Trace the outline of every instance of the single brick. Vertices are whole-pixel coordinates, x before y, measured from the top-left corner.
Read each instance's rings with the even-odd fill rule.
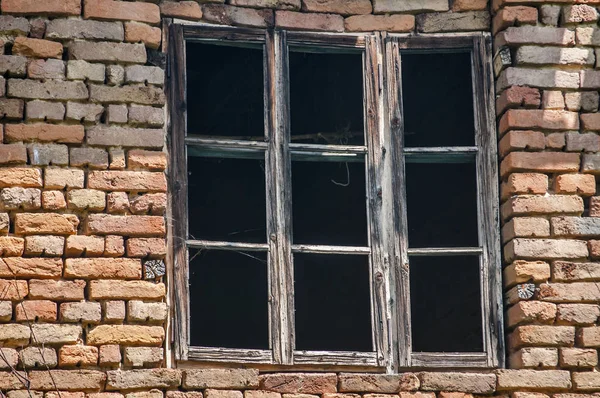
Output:
[[[16,77],[21,77],[25,76],[26,72],[27,64],[28,60],[26,57],[13,55],[0,55],[0,74],[4,75],[8,74],[9,76]]]
[[[525,150],[536,151],[545,149],[545,137],[543,133],[539,131],[525,130],[517,130],[515,131],[510,131],[503,136],[499,143],[499,152],[501,157],[507,156],[508,152]]]
[[[20,144],[7,144],[9,145],[0,144],[0,164],[4,165],[19,164],[23,164],[27,162],[27,151],[25,146]]]
[[[26,111],[26,119],[29,121],[63,121],[65,114],[65,106],[61,103],[59,103],[37,100],[27,102]],[[63,127],[72,127],[70,126],[60,126]],[[71,130],[75,131],[76,129]],[[83,139],[82,135],[81,139]]]
[[[167,319],[168,312],[166,303],[146,303],[142,301],[134,300],[128,302],[127,318],[128,322],[157,323],[162,323]]]
[[[541,153],[512,152],[505,157],[500,166],[501,175],[505,176],[510,173],[518,171],[530,171],[546,173],[575,172],[579,171],[580,165],[580,154],[576,153],[545,152]]]
[[[132,104],[134,105],[129,106],[128,113],[129,124],[140,126],[159,127],[164,126],[164,110],[161,108],[157,108],[149,106],[138,105]]]
[[[21,235],[43,234],[70,235],[76,233],[79,222],[77,216],[69,214],[64,215],[55,213],[19,213],[15,215],[14,221],[15,233]]]
[[[51,165],[60,166],[64,166],[68,165],[68,148],[66,145],[46,144],[33,144],[28,147],[28,154],[31,164],[45,166]]]
[[[74,167],[88,167],[91,169],[108,169],[108,152],[102,148],[95,148],[87,147],[85,148],[70,148],[70,165]]]
[[[598,355],[597,350],[593,349],[569,348],[560,348],[560,366],[567,368],[594,368],[598,363]]]
[[[94,257],[101,256],[104,251],[104,238],[96,236],[72,235],[67,237],[65,254],[69,257],[77,257],[81,256],[90,257]]]
[[[528,86],[542,88],[559,89],[564,88],[575,89],[579,88],[579,74],[575,72],[547,69],[537,69],[518,67],[509,67],[502,71],[496,83],[497,90],[500,91],[511,86]],[[533,121],[535,117],[533,115],[544,111],[538,110],[531,115]],[[539,122],[540,118],[536,118],[536,121]]]
[[[163,238],[128,238],[126,244],[127,256],[131,257],[150,258],[164,258],[166,255],[166,245]]]
[[[115,20],[146,22],[152,24],[158,24],[160,21],[160,12],[159,7],[155,4],[140,2],[125,2],[109,0],[84,0],[84,18],[88,19]]]
[[[496,15],[493,20],[493,34],[505,29],[510,26],[519,25],[536,25],[538,18],[538,11],[536,7],[514,6],[508,6],[501,9]]]
[[[89,63],[83,60],[71,60],[67,62],[67,73],[66,75],[69,80],[86,80],[92,82],[103,83],[105,79],[105,70],[106,68],[104,64],[93,63]]]
[[[518,283],[522,283],[530,281],[537,282],[543,282],[550,279],[550,266],[548,263],[540,261],[529,261],[517,260],[504,269],[504,281],[506,286],[512,286]]]
[[[70,19],[52,19],[48,24],[46,31],[46,38],[52,39],[67,40],[80,39],[93,40],[123,41],[125,36],[122,23],[116,22],[104,22],[88,20]]]
[[[584,258],[588,256],[587,242],[578,240],[556,239],[537,239],[515,238],[506,245],[504,249],[504,254],[507,261],[512,261],[515,259],[575,259]]]
[[[106,301],[104,304],[104,321],[111,323],[121,323],[125,320],[126,312],[126,307],[124,301]]]
[[[31,331],[28,326],[20,324],[0,324],[0,341],[4,347],[14,347],[21,346],[29,344],[31,333]]]
[[[165,333],[163,327],[159,326],[123,325],[100,325],[89,331],[87,337],[87,344],[94,345],[117,344],[131,346],[160,346],[163,342]],[[109,389],[123,387],[117,387],[117,383],[107,385]],[[122,386],[125,388],[132,388],[130,387]]]
[[[82,332],[82,327],[78,325],[52,324],[31,324],[32,332],[32,341],[33,341],[39,344],[74,344],[81,338]]]
[[[308,30],[315,31],[326,31],[343,32],[344,28],[344,20],[342,16],[333,14],[321,14],[313,13],[309,14],[291,11],[279,10],[275,12],[275,26],[286,29]]]
[[[23,37],[19,36],[15,40],[13,44],[12,51],[13,55],[18,55],[37,58],[55,58],[60,59],[62,58],[63,48],[62,44],[53,41]]]
[[[54,348],[40,347],[26,347],[19,352],[19,358],[21,366],[28,369],[37,368],[46,369],[46,367],[52,368],[57,366],[58,362],[57,355]]]
[[[38,236],[34,235],[25,237],[25,254],[29,256],[57,257],[61,257],[63,255],[65,238],[61,236],[46,236],[42,235]]]
[[[420,12],[443,11],[448,11],[449,7],[448,2],[441,0],[408,0],[400,2],[393,0],[373,0],[374,13],[405,13]]]
[[[415,27],[415,17],[412,15],[404,15],[398,14],[396,15],[355,15],[348,17],[344,20],[345,30],[349,32],[387,31],[392,32],[412,32]]]
[[[106,75],[107,83],[113,86],[117,85],[121,85],[124,81],[124,67],[120,65],[107,65],[106,70]]]
[[[89,145],[106,146],[113,146],[118,145],[124,147],[153,148],[158,149],[162,148],[164,144],[164,131],[161,129],[151,129],[133,128],[114,126],[94,126],[87,129],[87,141]]]
[[[595,176],[588,174],[564,174],[556,177],[554,181],[554,188],[556,193],[563,194],[578,194],[582,196],[590,196],[596,194],[596,185]]]
[[[154,66],[150,66],[133,65],[125,67],[125,81],[128,83],[140,83],[157,85],[161,86],[164,84],[165,76],[165,71],[161,68]]]
[[[17,322],[55,322],[57,318],[57,304],[48,300],[27,300],[19,303],[15,306],[15,318]]]
[[[101,319],[101,307],[100,303],[94,302],[73,302],[69,303],[62,303],[60,306],[60,318],[61,322],[68,322],[92,324],[100,323]]]
[[[0,256],[7,257],[18,256],[22,256],[24,249],[24,239],[17,237],[8,237],[4,236],[0,238]],[[0,301],[0,321],[4,320],[3,319],[3,308],[4,302]],[[157,254],[164,257],[166,253],[164,249],[163,251]],[[133,249],[131,253],[136,253]]]
[[[347,16],[349,15],[368,14],[372,12],[371,0],[304,0],[302,4],[302,10],[308,12],[315,12],[339,14]]]
[[[523,325],[516,327],[509,337],[510,345],[514,348],[525,346],[573,346],[575,339],[575,327],[571,326],[532,325]]]
[[[128,119],[127,112],[128,114],[127,106],[120,104],[110,104],[106,113],[106,120],[110,123],[127,123]]]
[[[62,259],[46,258],[31,258],[9,257],[0,260],[0,276],[5,277],[16,277],[20,278],[24,277],[47,278],[60,278],[62,271]]]
[[[553,235],[558,236],[574,236],[578,237],[587,236],[593,237],[599,233],[600,229],[600,218],[590,217],[553,217],[551,220]]]
[[[121,354],[119,345],[101,345],[99,348],[99,366],[115,366],[121,363]]]
[[[515,55],[515,60],[517,65],[593,65],[595,60],[594,54],[592,49],[580,48],[543,47],[543,46],[520,46]]]
[[[65,262],[64,276],[67,278],[91,279],[96,278],[119,279],[141,279],[141,264],[140,260],[123,258],[124,259],[106,258],[78,258],[76,259],[67,259]]]
[[[144,299],[153,300],[162,299],[165,295],[165,286],[161,283],[157,284],[144,281],[101,280],[92,280],[89,285],[90,298],[96,300],[108,300],[121,299],[125,300],[132,299]]]
[[[59,365],[62,367],[84,367],[97,365],[98,361],[98,348],[93,346],[75,345],[65,345],[60,348],[58,357],[59,359]]]
[[[29,294],[31,299],[47,299],[59,301],[80,300],[84,300],[84,289],[86,285],[85,281],[81,280],[69,281],[39,280],[33,279],[29,281]]]
[[[55,16],[77,16],[81,14],[81,0],[49,0],[41,2],[34,0],[3,0],[1,6],[2,13],[28,15],[37,15],[41,14]]]
[[[109,213],[124,213],[128,211],[130,206],[129,199],[127,193],[123,192],[110,192],[107,196],[107,209]]]
[[[114,170],[123,170],[125,167],[125,154],[123,150],[121,149],[112,148],[110,149],[109,150],[109,159],[110,157],[109,169]]]
[[[57,370],[45,370],[33,371],[29,373],[31,388],[36,390],[53,391],[57,390],[74,391],[99,391],[105,385],[106,379],[106,373],[94,370]]]
[[[124,361],[127,366],[138,367],[157,367],[161,365],[164,358],[163,349],[160,347],[126,347],[124,351]]]
[[[396,393],[400,391],[412,391],[418,389],[420,382],[416,374],[410,373],[406,373],[394,375],[351,373],[342,373],[338,375],[339,383],[339,392],[362,392],[385,393]],[[360,398],[360,395],[354,394],[324,394],[324,397],[335,398],[355,398],[354,395]]]
[[[28,210],[33,210],[41,208],[41,191],[36,188],[29,188],[15,187],[13,188],[4,188],[0,190],[0,207],[4,210],[15,210],[19,209]]]
[[[106,194],[102,191],[91,189],[75,189],[67,192],[67,198],[68,208],[76,210],[101,211],[106,207]]]
[[[83,60],[93,62],[98,62],[111,63],[115,62],[122,63],[139,63],[144,64],[147,60],[147,56],[145,46],[141,44],[123,43],[99,42],[75,41],[69,47],[69,59],[78,60]],[[144,4],[139,2],[136,4]]]
[[[417,26],[417,31],[425,33],[444,32],[474,31],[488,29],[490,25],[490,15],[488,11],[472,11],[457,13],[449,13],[445,12],[420,14],[416,16]]]
[[[596,323],[596,322],[600,316],[600,306],[593,304],[559,304],[557,308],[557,323],[560,324],[590,325]]]
[[[144,214],[161,215],[165,213],[167,204],[167,199],[166,194],[162,193],[150,193],[139,196],[131,201],[130,207],[130,211],[134,214]]]
[[[99,104],[85,104],[73,102],[67,102],[66,111],[66,116],[67,120],[75,121],[79,122],[96,123],[100,122],[100,118],[104,111],[104,107]]]
[[[512,196],[508,201],[503,204],[501,209],[501,213],[504,219],[516,216],[528,216],[554,214],[575,214],[580,215],[583,211],[584,204],[581,197],[572,195],[554,195],[550,196],[528,195]]]
[[[84,138],[84,130],[83,126],[77,125],[57,125],[41,123],[33,124],[7,124],[5,127],[5,139],[10,142],[22,141],[29,142],[33,141],[38,142],[76,143],[81,143]]]
[[[562,92],[557,90],[544,90],[542,96],[542,108],[547,109],[564,110],[565,106],[565,100]]]
[[[593,303],[600,300],[600,284],[591,282],[575,282],[573,283],[550,283],[541,285],[539,289],[538,296],[540,300],[559,303],[562,302],[589,302]]]
[[[496,35],[495,42],[496,46],[500,47],[506,45],[538,44],[564,46],[575,44],[575,32],[566,28],[561,28],[537,26],[526,26],[517,27],[510,27]]]
[[[565,95],[565,104],[567,109],[571,111],[578,111],[582,110],[588,112],[595,112],[598,110],[599,102],[599,96],[598,92],[566,92]],[[582,125],[585,129],[585,124],[584,120],[581,120]]]
[[[8,79],[8,95],[14,97],[29,99],[62,100],[87,100],[89,96],[88,90],[83,82],[51,80],[42,81],[15,79]]]
[[[533,347],[526,347],[528,348],[523,348],[510,355],[509,362],[511,368],[547,368],[556,367],[559,361],[557,348]]]
[[[156,28],[142,23],[134,22],[125,22],[125,41],[131,43],[138,43],[140,42],[146,45],[147,48],[158,49],[161,43],[162,35],[160,28]]]
[[[148,86],[135,86],[131,85],[120,87],[115,87],[99,85],[90,85],[90,100],[94,102],[107,103],[136,103],[144,105],[163,105],[165,102],[165,96],[162,89],[158,87]],[[109,71],[115,68],[107,68],[107,75]],[[10,93],[10,81],[13,79],[9,79],[9,95]],[[109,83],[111,82],[109,74]]]
[[[593,7],[589,5],[585,4],[578,4],[576,5],[568,5],[563,8],[562,21],[564,24],[577,23],[593,22],[597,21],[599,16],[597,10]]]
[[[556,316],[557,309],[556,305],[551,303],[538,301],[521,301],[508,309],[507,314],[507,325],[510,327],[523,323],[553,323]]]
[[[105,237],[105,250],[103,255],[107,257],[120,257],[124,255],[125,251],[124,240],[122,236],[113,235],[109,235]]]
[[[496,377],[494,374],[472,373],[446,372],[422,372],[418,374],[421,382],[420,390],[431,391],[445,391],[468,392],[483,394],[488,394],[493,391],[496,384]]]
[[[88,188],[110,191],[116,190],[129,191],[147,192],[151,191],[166,192],[166,181],[165,174],[161,172],[129,171],[90,171],[88,175]]]
[[[31,61],[28,66],[27,74],[28,78],[33,79],[55,79],[64,80],[65,76],[65,65],[64,61],[56,59],[36,59]]]
[[[81,188],[83,188],[84,182],[84,174],[83,170],[75,169],[49,168],[46,168],[44,175],[44,187],[47,189]]]
[[[161,2],[160,7],[161,15],[169,17],[190,20],[198,20],[202,18],[204,14],[198,3],[190,0],[186,0],[182,1],[165,1]],[[211,20],[209,15],[206,19]]]
[[[502,133],[512,128],[559,130],[577,130],[579,127],[579,121],[578,114],[574,112],[551,110],[538,110],[510,109],[502,117],[499,124],[499,131]]]

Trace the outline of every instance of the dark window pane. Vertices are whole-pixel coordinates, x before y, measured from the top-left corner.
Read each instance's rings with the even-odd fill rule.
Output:
[[[269,349],[268,316],[268,295],[267,254],[260,252],[215,251],[189,249],[190,314],[190,341],[192,346]]]
[[[418,53],[406,54],[402,53],[401,57],[402,61],[402,91],[404,115],[405,145],[409,147],[452,146],[463,146],[474,145],[474,120],[470,53],[440,53],[426,54]]]
[[[478,247],[476,170],[474,163],[452,163],[440,164],[406,163],[406,181],[409,247],[413,248],[432,247]]]
[[[343,245],[359,245],[366,246],[368,241],[367,232],[365,169],[364,163],[317,162],[292,161],[293,243]]]
[[[412,344],[414,352],[483,352],[483,340],[481,314],[481,300],[478,256],[410,256],[410,265]]]
[[[299,142],[321,144],[347,144],[364,145],[362,54],[333,54],[294,52],[289,52],[291,124],[292,142]]]
[[[241,242],[266,243],[266,205],[264,161],[248,159],[210,158],[190,156],[188,160],[188,176],[189,238],[196,239],[219,240]]]
[[[215,136],[225,136],[230,138],[264,140],[264,100],[263,71],[263,49],[245,48],[192,42],[188,42],[186,47],[187,67],[187,127],[188,135]]]
[[[371,327],[369,273],[368,256],[348,255],[294,254],[295,321],[296,333],[296,350],[358,351],[369,352],[373,351]]]

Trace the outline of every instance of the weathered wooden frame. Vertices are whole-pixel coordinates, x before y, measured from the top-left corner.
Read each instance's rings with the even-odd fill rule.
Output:
[[[168,65],[170,112],[170,133],[168,140],[171,155],[170,184],[173,200],[172,210],[174,307],[173,342],[176,360],[184,361],[221,362],[297,368],[324,368],[349,367],[394,373],[406,367],[495,367],[503,364],[500,262],[496,151],[489,35],[481,34],[408,38],[377,33],[355,35],[313,33],[170,24],[168,38]],[[270,350],[212,348],[189,346],[189,305],[187,247],[268,252],[269,279]],[[243,43],[264,48],[265,118],[265,141],[247,141],[186,136],[185,40]],[[370,264],[373,352],[294,351],[293,253],[327,253],[369,255]],[[482,260],[482,307],[484,323],[485,353],[412,353],[410,345],[410,305],[408,279],[408,255],[426,255],[432,252],[478,252]],[[477,140],[475,147],[445,148],[402,148],[400,48],[438,49],[466,48],[472,54]],[[364,146],[298,144],[290,141],[287,51],[290,46],[327,52],[356,51],[363,53],[364,98],[366,140]],[[452,153],[477,156],[478,188],[483,197],[479,204],[481,247],[460,249],[407,249],[405,198],[393,192],[404,192],[404,159],[412,153]],[[195,146],[216,156],[234,155],[265,158],[267,191],[267,244],[253,244],[192,240],[187,239],[187,145]],[[337,159],[347,161],[364,161],[366,165],[369,247],[291,244],[291,157],[297,159]]]

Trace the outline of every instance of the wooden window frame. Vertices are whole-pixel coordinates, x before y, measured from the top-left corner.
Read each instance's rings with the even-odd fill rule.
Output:
[[[172,200],[172,295],[174,304],[173,345],[176,360],[249,364],[271,368],[346,369],[352,368],[394,373],[410,368],[491,368],[504,366],[497,166],[493,82],[491,63],[491,36],[487,33],[452,34],[419,36],[395,35],[378,32],[358,35],[283,31],[168,23],[168,86],[169,108],[170,187]],[[412,152],[440,153],[459,151],[476,156],[480,247],[476,249],[480,256],[484,351],[480,353],[418,353],[411,350],[410,303],[408,255],[426,254],[427,249],[408,250],[404,181],[404,158]],[[258,251],[268,252],[269,290],[269,332],[271,348],[267,350],[196,347],[189,345],[189,304],[187,247]],[[189,41],[232,41],[264,46],[265,141],[220,140],[186,137],[186,79],[185,43]],[[294,351],[294,310],[292,253],[368,254],[370,266],[373,352]],[[267,235],[270,239],[265,245],[187,240],[187,144],[213,151],[252,151],[265,153],[267,196]],[[287,57],[288,46],[312,47],[325,52],[344,50],[362,52],[366,141],[364,146],[326,145],[290,143],[289,92]],[[401,98],[401,53],[412,49],[460,49],[471,52],[476,141],[473,147],[402,148],[403,121]],[[365,157],[369,238],[369,247],[359,247],[291,244],[291,226],[287,220],[291,215],[291,154],[298,155],[346,158]],[[458,254],[474,250],[457,248],[433,251],[446,254]]]

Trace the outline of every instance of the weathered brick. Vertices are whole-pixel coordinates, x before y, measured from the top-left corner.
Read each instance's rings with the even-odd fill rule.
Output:
[[[556,316],[557,309],[556,305],[551,303],[538,301],[521,301],[508,309],[507,314],[508,326],[511,327],[521,323],[553,323]]]
[[[183,378],[182,387],[187,390],[211,388],[226,389],[238,389],[257,388],[259,385],[258,370],[250,368],[248,369],[221,369],[215,368],[213,369],[186,369],[183,373]]]
[[[36,390],[51,391],[55,391],[56,389],[68,391],[100,391],[103,387],[106,381],[106,373],[101,371],[91,370],[40,370],[30,372],[29,376],[31,383],[31,388]]]
[[[198,3],[190,0],[186,0],[177,2],[173,1],[165,1],[161,2],[160,7],[161,14],[168,17],[184,19],[189,20],[198,20],[202,18],[204,14]]]
[[[29,188],[15,187],[13,188],[4,188],[0,190],[0,208],[4,210],[15,210],[19,209],[28,210],[33,210],[41,208],[41,193],[39,189],[35,188]]]
[[[29,21],[25,18],[19,17],[14,17],[10,15],[2,15],[0,18],[0,32],[4,35],[27,36],[31,30]]]
[[[91,169],[104,169],[108,168],[108,153],[105,149],[88,147],[84,148],[70,148],[70,165],[74,167],[88,167]]]
[[[31,332],[28,326],[20,324],[0,324],[0,341],[4,347],[12,347],[25,345],[29,344]]]
[[[272,8],[290,10],[300,10],[301,6],[301,0],[228,0],[230,1],[227,3],[237,6],[259,8]],[[221,2],[223,1],[216,0],[213,2]]]
[[[68,235],[76,233],[79,222],[77,216],[73,215],[67,215],[52,213],[19,213],[15,215],[15,233],[23,235],[40,234],[45,234]]]
[[[559,370],[543,370],[503,369],[497,371],[498,383],[498,390],[525,389],[561,390],[571,388],[570,372]]]
[[[94,302],[75,302],[71,303],[62,303],[60,306],[60,316],[61,322],[73,322],[78,323],[78,322],[94,324],[100,323],[101,319],[101,307],[100,303]]]
[[[599,102],[599,97],[598,92],[569,92],[565,94],[565,103],[568,110],[573,111],[577,111],[582,110],[588,112],[595,112],[598,110]],[[585,130],[586,128],[586,122],[585,118],[581,120],[581,124]]]
[[[131,257],[150,258],[162,258],[166,256],[166,245],[163,238],[128,238],[126,244],[127,256]]]
[[[142,301],[134,300],[128,302],[127,319],[130,322],[158,323],[162,323],[166,320],[168,313],[166,303],[146,303]]]
[[[579,48],[546,47],[538,46],[520,46],[515,55],[515,60],[518,65],[593,65],[595,60],[593,49]]]
[[[165,103],[165,98],[163,90],[157,87],[149,86],[131,86],[117,87],[94,85],[90,85],[90,97],[91,101],[106,103],[121,103],[123,102],[136,103],[148,105],[161,105]]]
[[[575,132],[566,132],[566,150],[576,152],[595,152],[600,151],[600,136],[595,133],[588,133],[582,134]]]
[[[78,39],[95,40],[124,41],[124,33],[123,24],[116,22],[104,22],[88,20],[68,19],[54,19],[48,22],[46,30],[46,38],[52,39],[67,40]]]
[[[569,195],[554,195],[550,196],[528,195],[512,196],[507,202],[502,205],[501,212],[504,219],[516,216],[527,216],[553,214],[581,214],[583,211],[583,201],[579,196]]]
[[[580,391],[597,391],[600,387],[600,378],[597,374],[597,372],[573,372],[573,385],[575,390]]]
[[[128,83],[140,83],[157,85],[161,86],[164,84],[165,74],[164,70],[158,67],[152,66],[132,65],[125,68],[125,81]]]
[[[124,239],[122,236],[113,235],[109,235],[105,237],[105,247],[104,256],[109,257],[120,257],[125,254]]]
[[[108,123],[127,123],[128,119],[127,112],[128,114],[127,106],[122,104],[109,104],[106,114],[106,118],[105,118]]]
[[[417,26],[417,30],[424,33],[443,32],[475,31],[489,29],[490,23],[490,16],[488,11],[468,11],[459,13],[448,13],[444,12],[436,13],[419,14],[416,18]]]
[[[562,92],[557,90],[544,90],[542,97],[542,108],[547,109],[564,110],[565,106],[565,102],[564,97]]]
[[[69,209],[96,211],[102,211],[106,206],[106,196],[104,192],[93,189],[77,189],[68,191],[67,196],[67,201]]]
[[[496,383],[496,377],[494,374],[472,373],[444,372],[422,372],[418,374],[421,382],[420,390],[431,391],[445,391],[468,392],[484,394],[488,394],[494,391]]]
[[[537,239],[515,238],[506,245],[504,249],[505,258],[509,261],[516,259],[569,259],[584,258],[588,256],[587,242],[578,240],[554,239]]]
[[[99,104],[85,104],[74,102],[67,102],[66,111],[66,116],[67,120],[82,122],[94,123],[98,123],[102,114],[104,111],[104,107]]]
[[[120,65],[107,65],[106,70],[106,76],[108,84],[113,86],[122,84],[124,81],[124,67]]]
[[[549,149],[555,149],[562,150],[565,146],[566,144],[565,133],[559,132],[555,132],[557,133],[551,133],[546,135],[546,148]]]
[[[45,369],[47,367],[52,368],[57,366],[58,362],[56,351],[54,348],[40,347],[26,347],[19,352],[19,359],[22,367],[26,369],[38,368]]]
[[[8,142],[13,142],[22,141],[29,142],[33,141],[38,142],[79,143],[83,142],[84,137],[84,130],[83,126],[77,125],[57,125],[40,123],[34,124],[9,124],[5,125],[5,137]]]
[[[594,175],[584,174],[564,174],[556,177],[554,187],[555,185],[555,192],[561,194],[578,194],[582,196],[590,196],[595,194],[596,190],[596,183]]]
[[[63,80],[65,77],[65,65],[64,61],[57,59],[35,59],[29,62],[27,73],[28,78],[33,79],[56,79]]]
[[[598,235],[600,230],[600,218],[590,217],[553,217],[551,220],[553,234],[557,236],[587,236],[594,237],[594,235]]]
[[[36,323],[31,325],[32,333],[32,342],[40,344],[74,344],[81,338],[82,332],[82,327],[79,325],[51,324],[40,324]]]
[[[522,283],[530,281],[537,282],[543,282],[550,279],[550,266],[548,263],[540,261],[529,261],[517,260],[504,269],[504,282],[506,286],[512,286],[518,283]]]
[[[84,300],[84,289],[86,285],[85,281],[81,280],[69,281],[39,280],[33,279],[29,281],[29,298],[36,299],[48,299],[57,301],[80,300]]]
[[[13,77],[20,77],[25,76],[28,61],[26,57],[19,56],[13,55],[0,55],[0,74],[4,75],[7,74]]]
[[[159,326],[123,325],[100,325],[89,331],[87,337],[87,343],[91,345],[117,344],[129,346],[160,346],[163,342],[165,333],[163,327]],[[117,387],[118,382],[114,381],[108,385],[108,389],[117,388],[127,389],[132,388],[127,386]],[[154,387],[169,387],[167,386],[151,386]]]
[[[144,214],[161,215],[165,213],[167,204],[167,199],[166,194],[160,193],[152,194],[150,193],[139,196],[131,201],[130,207],[130,211],[134,214]]]
[[[449,7],[448,2],[441,0],[408,0],[399,2],[394,0],[373,0],[374,13],[402,13],[440,11],[448,11]]]
[[[520,27],[510,27],[496,35],[495,42],[496,46],[500,47],[506,45],[539,44],[564,46],[575,44],[575,32],[566,28],[561,28],[537,26],[524,26]]]
[[[119,20],[128,21],[130,20],[155,24],[160,23],[160,12],[159,7],[155,4],[140,2],[125,2],[109,0],[84,0],[84,18],[89,18],[105,20]]]
[[[593,304],[559,304],[557,308],[557,324],[574,324],[578,325],[593,324],[597,321],[600,316],[600,306]]]
[[[504,176],[512,172],[525,171],[532,171],[546,173],[556,173],[575,172],[579,171],[580,165],[580,154],[576,153],[547,152],[539,153],[517,152],[512,152],[505,157],[500,166],[501,175]]]
[[[558,364],[558,349],[554,348],[538,347],[526,347],[528,348],[523,348],[513,353],[509,358],[509,363],[511,368],[545,368],[556,367]]]
[[[65,254],[70,257],[76,257],[80,256],[93,257],[101,256],[104,251],[104,238],[96,236],[72,235],[67,237]]]
[[[83,60],[72,60],[67,62],[67,75],[66,75],[69,80],[87,80],[87,81],[103,83],[105,79],[105,64],[89,63]]]
[[[25,237],[25,254],[29,256],[58,257],[62,257],[64,250],[64,245],[65,239],[61,236],[47,236],[43,235],[39,236],[34,235]]]
[[[18,361],[18,354],[16,350],[12,348],[0,348],[0,356],[2,359],[0,362],[0,369],[5,370],[12,368],[16,368]]]
[[[600,263],[577,263],[560,261],[556,261],[552,265],[553,280],[560,281],[587,281],[600,280]]]
[[[578,89],[580,80],[578,72],[573,72],[550,69],[538,69],[514,67],[510,67],[502,71],[496,83],[497,90],[501,91],[506,88],[512,86],[527,86],[556,89],[565,88]],[[544,111],[539,110],[533,113],[539,113]]]
[[[410,32],[414,30],[415,26],[415,17],[412,15],[354,15],[346,18],[344,21],[346,31],[353,32],[376,31],[403,32]]]
[[[575,5],[568,5],[563,8],[562,18],[562,22],[565,24],[587,22],[594,22],[598,20],[598,14],[597,10],[593,7],[589,5],[585,4],[579,4]]]
[[[48,189],[78,188],[83,188],[84,182],[84,174],[83,170],[75,169],[49,168],[46,168],[44,175],[44,187]]]
[[[131,43],[144,43],[148,48],[157,49],[161,45],[162,33],[160,29],[142,23],[134,22],[125,22],[125,41]]]
[[[129,106],[128,115],[129,123],[133,125],[156,127],[160,127],[164,125],[164,112],[162,108],[157,108],[149,106],[137,105],[133,105]]]
[[[519,25],[536,25],[538,18],[538,11],[536,7],[516,6],[508,6],[499,10],[493,20],[493,34],[495,34],[499,31],[503,30],[510,26]]]
[[[164,144],[164,131],[161,129],[151,129],[133,128],[113,126],[94,126],[87,129],[87,141],[90,145],[107,146],[113,146],[118,145],[124,147],[153,148],[162,148]]]
[[[104,321],[111,323],[121,323],[125,320],[126,312],[126,307],[124,301],[106,301],[104,304]]]
[[[28,57],[43,58],[56,58],[60,59],[62,57],[63,49],[62,44],[53,41],[22,37],[20,36],[15,39],[12,49],[12,53],[15,55],[19,55]]]
[[[26,15],[39,15],[41,14],[55,16],[77,16],[81,14],[81,1],[77,0],[49,0],[41,2],[34,0],[3,0],[1,6],[2,13]]]
[[[22,256],[24,249],[24,239],[16,237],[0,237],[0,256],[8,257],[15,256]],[[132,249],[131,253],[137,253],[141,254],[144,250],[140,248],[139,250]],[[165,256],[165,250],[164,250],[158,254],[160,255]],[[2,306],[4,302],[0,302],[0,309]],[[0,315],[0,321],[3,317]],[[0,314],[3,312],[0,310]]]
[[[543,218],[531,217],[518,217],[512,219],[507,223],[506,223],[502,229],[502,237],[505,242],[516,237],[546,237],[550,236],[550,225],[549,221]]]
[[[395,375],[371,374],[349,373],[341,373],[339,376],[339,392],[362,392],[385,393],[396,393],[400,391],[413,391],[419,388],[420,382],[417,376],[412,373],[406,373]],[[336,398],[332,396],[330,398]]]
[[[337,391],[337,378],[335,374],[326,373],[322,374],[296,373],[280,373],[278,374],[271,374],[264,375],[259,378],[261,389],[281,393],[304,393],[309,394],[332,393]]]
[[[109,280],[96,280],[90,282],[90,298],[97,300],[104,299],[146,299],[150,300],[161,299],[165,294],[165,287],[163,283],[157,284],[144,281],[131,281]]]
[[[20,303],[15,306],[15,318],[17,322],[54,322],[57,318],[57,304],[48,300],[27,300]]]
[[[13,280],[15,279],[8,280],[0,279],[0,291],[2,291],[2,300],[8,301],[8,300],[12,301],[21,300],[30,293],[27,281],[21,280]]]
[[[88,188],[110,191],[114,190],[135,191],[144,192],[153,191],[166,192],[166,179],[164,173],[160,172],[130,171],[91,171],[88,175]]]
[[[124,363],[128,366],[136,367],[153,366],[160,366],[162,363],[164,358],[163,351],[162,347],[126,347],[124,351]]]
[[[6,234],[9,232],[10,222],[9,214],[7,213],[0,213],[0,232]]]
[[[46,144],[34,144],[27,147],[31,165],[37,165],[48,166],[46,165],[64,166],[68,165],[68,148],[66,145]]]
[[[555,130],[577,130],[579,127],[579,115],[573,112],[554,110],[536,110],[510,109],[502,117],[499,124],[499,131],[502,133],[510,129],[515,128]]]
[[[347,1],[333,0],[304,0],[302,3],[302,10],[309,12],[334,13],[337,14],[346,15],[370,14],[372,10],[371,0],[351,0]]]
[[[8,95],[14,97],[29,99],[64,100],[82,100],[88,98],[88,90],[84,83],[80,82],[63,81],[55,80],[40,81],[16,79],[8,79]]]
[[[145,46],[140,44],[123,43],[97,42],[75,41],[69,47],[69,59],[82,60],[93,62],[100,62],[109,63],[113,62],[126,63],[146,63],[147,59]]]
[[[4,165],[11,164],[23,164],[27,162],[27,151],[25,146],[20,144],[7,144],[9,145],[0,144],[0,164]]]
[[[37,100],[27,102],[26,113],[26,120],[31,121],[63,121],[65,114],[65,106],[61,103],[59,103]],[[72,127],[70,126],[60,126],[63,127]],[[83,139],[82,135],[81,139]]]
[[[572,283],[551,283],[540,285],[538,296],[540,300],[559,303],[560,302],[597,302],[600,298],[600,284],[592,282],[576,282]]]
[[[517,150],[521,150],[536,151],[545,149],[545,137],[543,133],[539,131],[524,130],[508,131],[502,138],[499,143],[499,152],[501,157],[505,156],[510,152]]]
[[[107,258],[81,258],[79,259],[66,259],[65,264],[64,277],[69,278],[91,279],[95,278],[120,279],[141,279],[141,264],[139,260],[122,258],[123,259]]]
[[[275,23],[276,27],[301,30],[322,31],[328,31],[343,32],[344,28],[344,19],[340,15],[330,14],[320,14],[316,13],[306,14],[298,12],[281,10],[275,12]]]
[[[98,348],[93,346],[73,345],[67,345],[60,348],[59,353],[59,366],[64,367],[75,366],[79,367],[94,366],[98,364]]]
[[[121,363],[121,354],[119,345],[103,345],[99,347],[99,366],[115,366]]]
[[[591,368],[595,367],[598,363],[598,355],[597,350],[593,349],[569,348],[560,348],[560,366],[568,368]]]

